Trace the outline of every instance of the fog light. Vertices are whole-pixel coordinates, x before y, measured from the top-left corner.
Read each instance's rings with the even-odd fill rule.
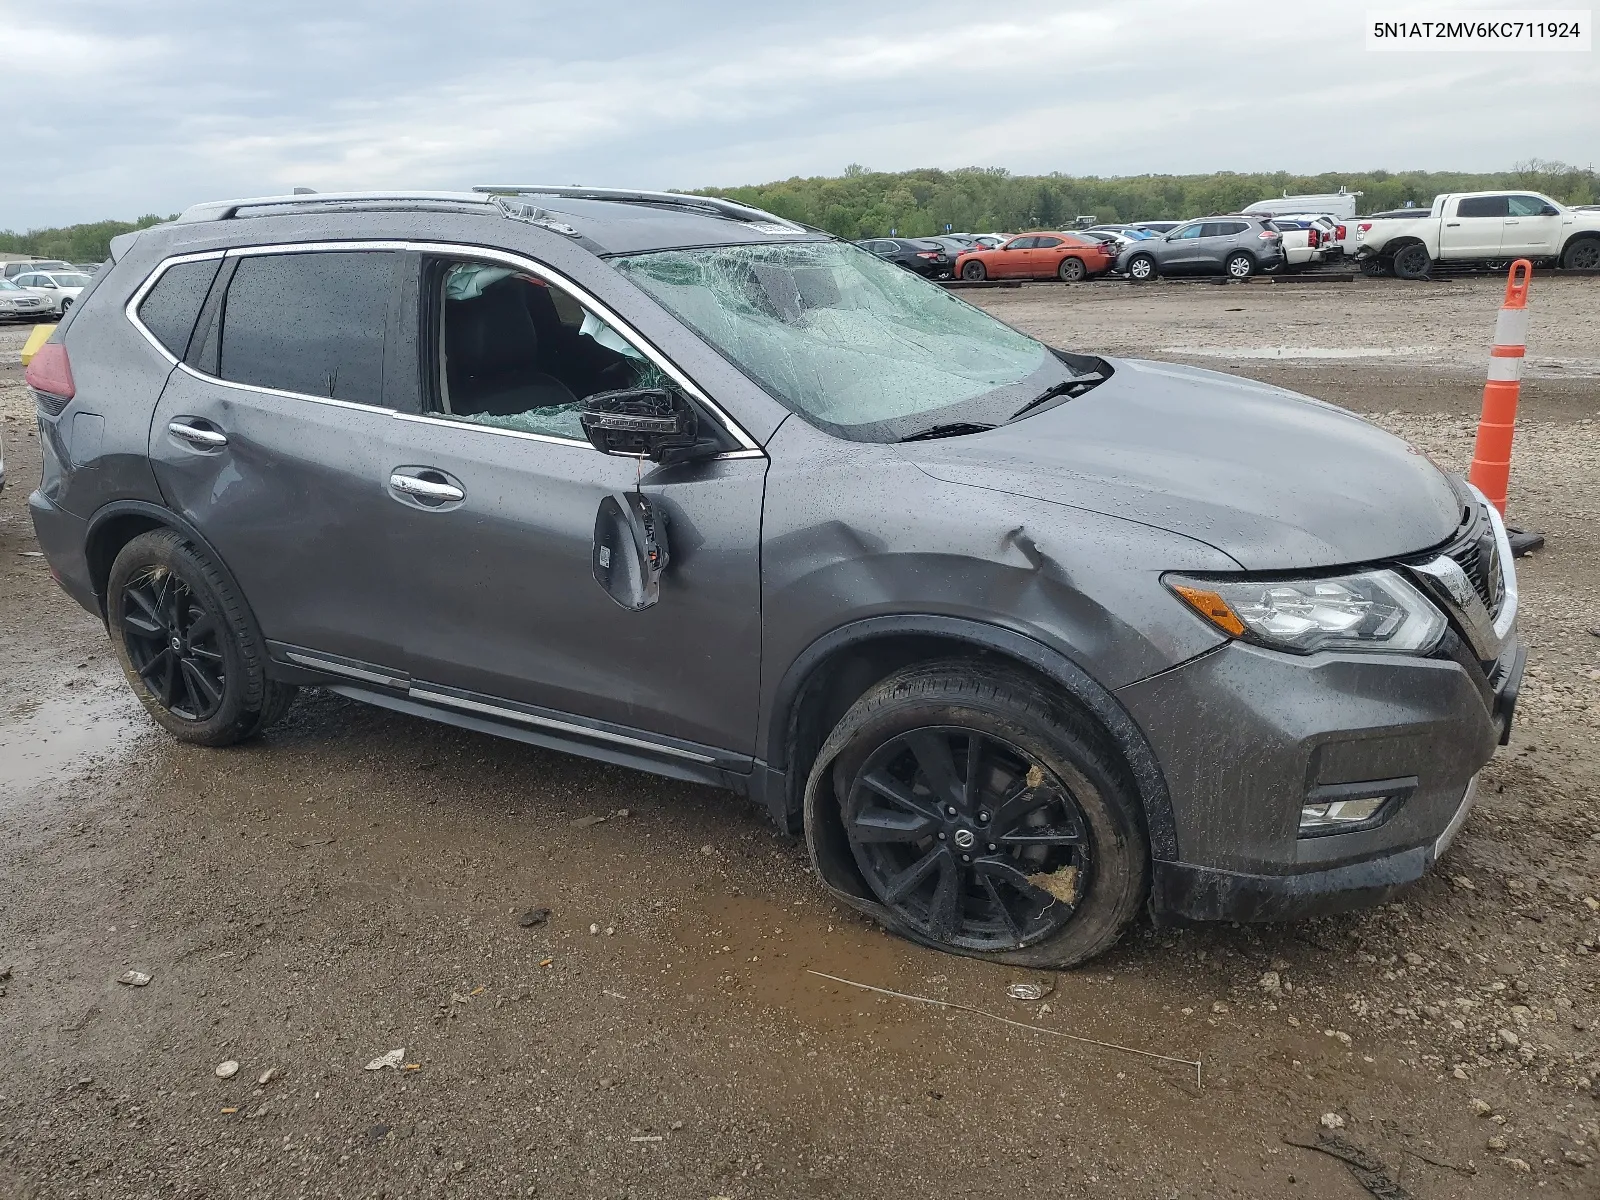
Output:
[[[1387,800],[1387,795],[1308,804],[1303,805],[1300,826],[1301,831],[1358,824],[1368,821],[1376,815]]]

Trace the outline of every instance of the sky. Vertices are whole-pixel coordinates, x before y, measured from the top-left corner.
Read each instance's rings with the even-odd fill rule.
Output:
[[[0,188],[0,230],[173,212],[201,200],[279,193],[293,188],[458,188],[484,183],[560,183],[657,188],[725,186],[839,172],[852,161],[878,170],[999,165],[1015,173],[1124,174],[1270,170],[1503,169],[1534,156],[1593,167],[1600,158],[1600,67],[1594,54],[1398,54],[1367,51],[1365,6],[1249,0],[1074,0],[973,3],[813,0],[790,7],[731,0],[564,0],[381,0],[282,0],[246,5],[233,0],[0,0],[0,153],[10,164]],[[1439,9],[1423,0],[1401,11]]]

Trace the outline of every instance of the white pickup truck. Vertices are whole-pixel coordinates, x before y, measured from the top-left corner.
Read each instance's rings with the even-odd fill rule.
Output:
[[[1572,209],[1538,193],[1499,191],[1443,194],[1436,197],[1428,213],[1411,216],[1392,214],[1354,220],[1354,252],[1357,260],[1371,275],[1391,271],[1400,278],[1417,279],[1428,277],[1435,263],[1499,265],[1521,258],[1572,269],[1600,267],[1600,213]]]

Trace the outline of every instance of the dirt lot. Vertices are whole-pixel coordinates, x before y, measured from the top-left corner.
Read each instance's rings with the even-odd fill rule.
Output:
[[[21,331],[0,331],[0,399],[10,481],[0,502],[0,1198],[136,1196],[809,1197],[900,1196],[1365,1197],[1344,1163],[1290,1143],[1316,1140],[1324,1114],[1415,1198],[1600,1192],[1597,783],[1600,779],[1600,281],[1538,279],[1513,489],[1513,519],[1550,535],[1549,548],[1520,566],[1532,665],[1513,741],[1486,771],[1482,801],[1440,869],[1382,910],[1286,927],[1137,928],[1110,954],[1031,1005],[1006,997],[1016,973],[909,947],[826,902],[801,851],[736,797],[440,727],[313,692],[262,742],[228,752],[187,749],[153,733],[114,668],[102,629],[57,592],[33,541],[24,503],[39,463],[15,358]],[[1466,463],[1499,284],[1477,280],[1445,284],[1050,286],[965,293],[1015,323],[1075,348],[1178,358],[1269,380],[1368,412],[1453,467]],[[1205,1064],[1187,1067],[847,987],[810,971],[980,1008],[1028,1025]],[[368,1060],[401,1047],[408,1069],[364,1071]],[[130,967],[154,976],[145,988],[115,983]],[[518,918],[536,905],[554,915],[529,929]]]

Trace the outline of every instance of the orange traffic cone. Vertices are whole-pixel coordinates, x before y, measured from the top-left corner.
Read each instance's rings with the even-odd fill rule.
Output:
[[[1512,445],[1520,390],[1521,366],[1525,355],[1528,318],[1526,305],[1533,264],[1520,258],[1510,266],[1503,304],[1498,314],[1469,479],[1504,516],[1507,498]],[[1511,531],[1514,550],[1520,555],[1543,544],[1543,536]]]

